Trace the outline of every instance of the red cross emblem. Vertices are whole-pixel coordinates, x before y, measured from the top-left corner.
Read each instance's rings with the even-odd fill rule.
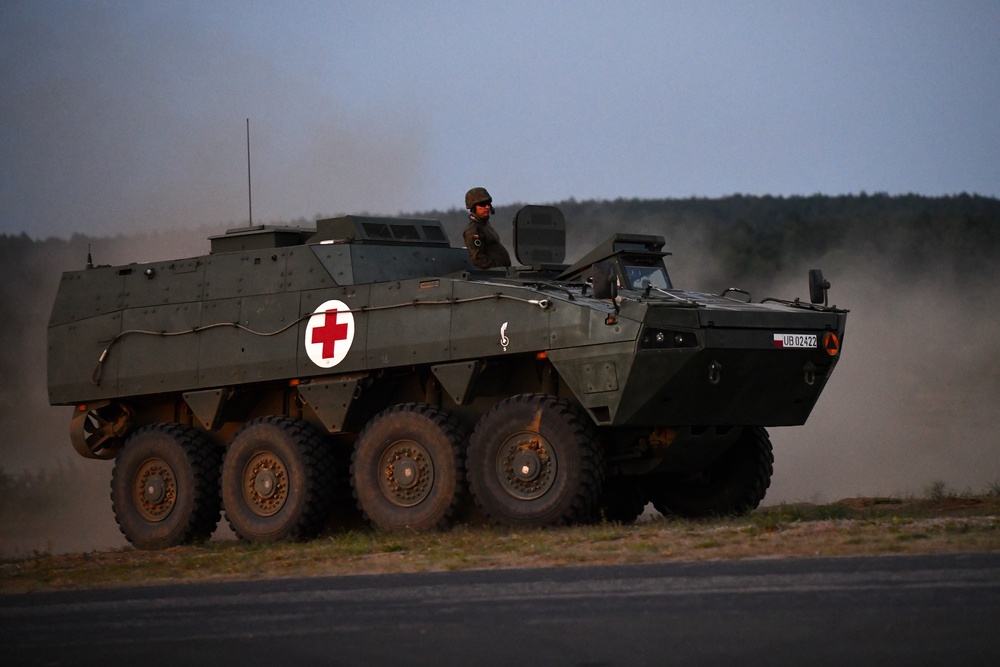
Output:
[[[311,343],[322,343],[322,351],[321,356],[324,358],[331,358],[335,356],[335,348],[338,341],[346,340],[348,333],[348,328],[347,324],[337,324],[337,309],[333,309],[324,315],[324,324],[321,326],[317,326],[312,329]]]
[[[354,339],[355,325],[353,314],[346,304],[338,300],[329,300],[317,307],[308,321],[305,334],[304,343],[307,355],[316,365],[325,368],[330,368],[342,362],[349,352]]]

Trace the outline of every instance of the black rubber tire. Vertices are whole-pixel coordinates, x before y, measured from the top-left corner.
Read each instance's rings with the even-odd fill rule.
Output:
[[[130,436],[117,456],[111,480],[111,497],[113,509],[119,528],[129,542],[141,549],[160,549],[207,540],[214,531],[220,518],[219,473],[222,451],[196,429],[175,423],[163,423],[141,427]]]
[[[513,527],[544,527],[584,521],[591,517],[601,492],[604,479],[604,462],[603,449],[593,425],[578,409],[566,401],[545,394],[522,394],[505,399],[485,414],[474,429],[468,454],[467,469],[470,487],[476,503],[493,522]]]
[[[761,427],[745,427],[732,447],[700,473],[684,477],[666,475],[650,478],[647,490],[655,508],[662,514],[694,518],[713,516],[737,516],[753,511],[764,498],[773,473],[773,457],[772,446],[766,430]]]
[[[306,422],[283,416],[267,416],[248,422],[237,432],[228,446],[222,468],[222,500],[227,520],[234,533],[242,540],[250,542],[270,542],[313,538],[322,530],[331,508],[334,490],[333,457],[327,445],[316,430]]]
[[[634,523],[643,512],[648,502],[640,477],[630,476],[614,476],[605,480],[604,489],[598,501],[594,516],[596,522],[620,523],[626,525]]]
[[[376,415],[363,430],[356,443],[352,460],[351,481],[358,507],[373,527],[389,531],[409,530],[422,531],[446,528],[467,496],[464,469],[464,453],[468,439],[468,431],[449,413],[434,406],[418,403],[408,403],[394,406]]]

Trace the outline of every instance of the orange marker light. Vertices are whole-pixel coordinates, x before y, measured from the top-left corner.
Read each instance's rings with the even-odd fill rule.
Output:
[[[838,335],[831,332],[825,334],[823,338],[823,347],[829,356],[836,356],[839,352],[840,347]]]

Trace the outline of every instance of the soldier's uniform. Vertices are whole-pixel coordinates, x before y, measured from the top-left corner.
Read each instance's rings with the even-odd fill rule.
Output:
[[[491,204],[492,200],[485,188],[479,187],[469,190],[466,196],[466,207],[470,209],[469,224],[463,232],[463,238],[473,264],[479,268],[506,267],[511,266],[510,256],[500,241],[497,231],[489,223],[489,219],[477,216],[474,211],[477,204]]]
[[[475,215],[470,215],[469,224],[463,232],[463,238],[473,263],[480,268],[505,267],[512,265],[509,254],[500,241],[498,233],[487,221],[483,221]]]

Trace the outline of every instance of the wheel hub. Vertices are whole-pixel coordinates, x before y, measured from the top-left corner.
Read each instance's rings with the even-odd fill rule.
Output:
[[[408,456],[404,456],[393,464],[392,477],[397,485],[403,489],[409,489],[414,487],[417,483],[419,479],[419,471],[416,462]]]
[[[145,520],[156,523],[164,520],[172,512],[177,500],[177,493],[175,476],[169,465],[161,459],[155,458],[146,461],[139,466],[134,477],[133,494],[133,502],[138,512]]]
[[[162,502],[165,496],[165,489],[166,485],[162,475],[156,474],[151,476],[146,480],[145,487],[145,500],[150,503],[155,504]]]
[[[425,449],[417,442],[410,440],[400,440],[387,447],[379,461],[379,485],[384,497],[398,507],[412,507],[423,501],[430,493],[433,487],[434,473],[433,462]]]
[[[534,450],[519,450],[514,456],[512,462],[512,470],[517,480],[523,483],[532,482],[538,477],[542,467],[542,463],[540,458]]]
[[[509,436],[499,449],[496,464],[497,475],[503,489],[513,497],[523,500],[533,500],[544,496],[552,487],[556,479],[557,463],[553,449],[546,439],[537,433],[526,431]]]
[[[255,490],[258,495],[263,498],[269,498],[277,491],[277,478],[273,471],[269,469],[262,469],[257,474],[255,478],[254,485]]]
[[[248,506],[259,516],[272,516],[281,510],[288,498],[288,472],[282,460],[271,452],[259,452],[250,458],[243,471],[242,480],[243,494]]]

